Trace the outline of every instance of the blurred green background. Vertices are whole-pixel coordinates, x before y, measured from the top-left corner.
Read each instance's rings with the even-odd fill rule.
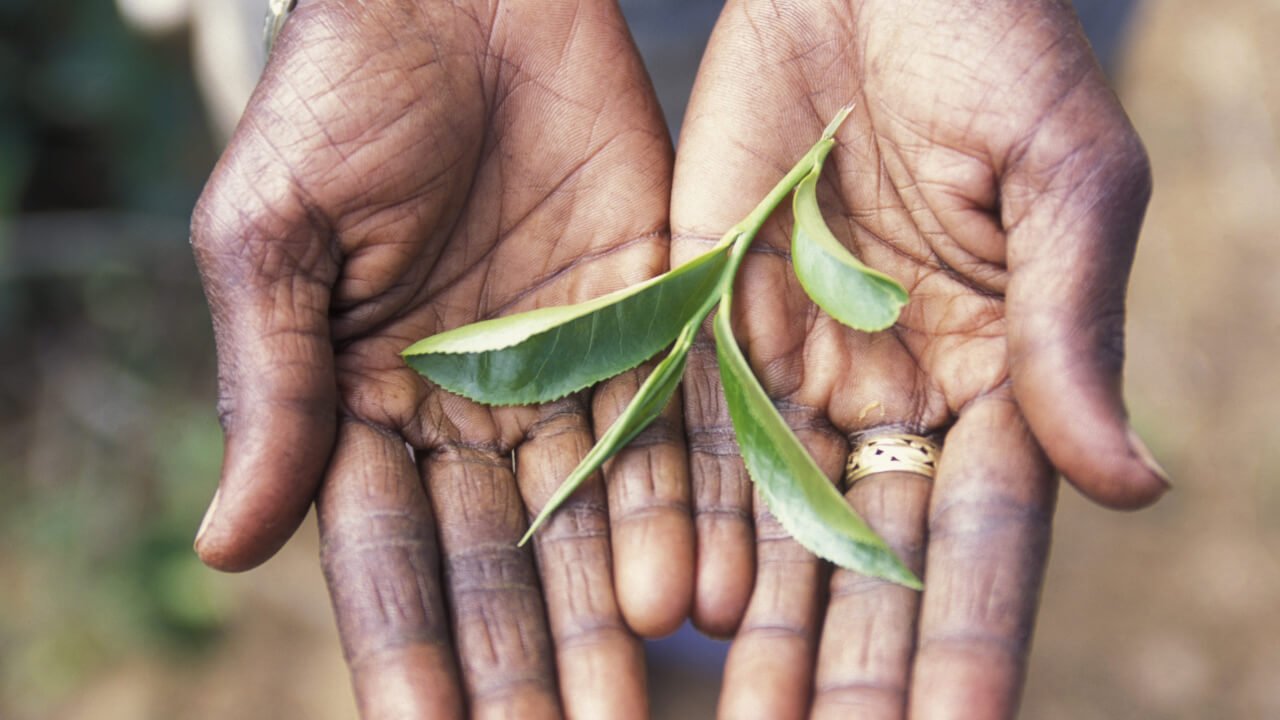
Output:
[[[82,0],[58,3],[7,0],[0,4],[0,340],[4,371],[0,375],[0,607],[0,718],[53,717],[95,679],[130,657],[145,655],[182,662],[214,646],[234,603],[228,588],[199,565],[190,552],[190,537],[218,467],[221,440],[209,407],[213,373],[209,327],[185,237],[186,216],[216,153],[194,85],[184,36],[172,34],[146,42],[124,25],[112,2]]]
[[[214,413],[214,367],[210,328],[187,242],[188,214],[251,82],[258,53],[252,31],[266,2],[231,0],[0,0],[0,459],[0,719],[345,718],[355,714],[318,569],[314,526],[308,525],[277,559],[246,575],[224,576],[203,569],[189,543],[216,480],[221,444]],[[1152,153],[1157,187],[1132,283],[1128,390],[1136,423],[1173,475],[1176,489],[1155,508],[1131,516],[1098,510],[1065,488],[1023,713],[1027,718],[1280,718],[1280,410],[1280,237],[1280,44],[1280,3],[1273,0],[1152,0],[1137,8],[1125,44],[1110,54],[1119,91]],[[709,717],[720,649],[656,646],[654,684],[656,717]],[[686,92],[691,55],[666,48],[651,64],[669,113]],[[629,3],[637,31],[661,33],[676,5]],[[1101,27],[1119,40],[1122,28],[1103,2]],[[715,15],[696,10],[695,35]]]

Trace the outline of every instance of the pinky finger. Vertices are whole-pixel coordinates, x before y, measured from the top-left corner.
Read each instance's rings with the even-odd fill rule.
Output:
[[[322,562],[361,716],[367,720],[408,717],[460,718],[464,706],[448,629],[449,619],[440,586],[440,562],[431,507],[403,441],[351,420],[340,427],[335,452],[317,503],[322,545]]]
[[[966,718],[1012,718],[1017,710],[1047,556],[1056,488],[1053,472],[1011,399],[992,395],[973,402],[949,432],[930,505],[926,575],[910,701],[912,718],[951,718],[962,707]]]

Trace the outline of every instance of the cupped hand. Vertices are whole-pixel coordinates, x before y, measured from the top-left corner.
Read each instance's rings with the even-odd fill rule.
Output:
[[[894,429],[946,437],[938,477],[883,472],[856,483],[846,496],[924,578],[923,594],[840,570],[833,575],[785,534],[750,490],[723,403],[710,342],[698,346],[684,385],[698,547],[694,620],[709,632],[737,635],[728,660],[720,714],[730,718],[845,717],[1008,717],[1016,708],[1047,550],[1057,469],[1088,496],[1110,507],[1135,508],[1154,501],[1167,487],[1161,473],[1128,425],[1120,391],[1125,286],[1150,185],[1145,153],[1107,84],[1067,3],[1039,0],[993,2],[864,0],[730,1],[721,17],[698,77],[679,146],[672,205],[673,264],[702,251],[749,210],[804,152],[842,105],[855,103],[819,187],[819,200],[834,233],[866,263],[904,282],[912,298],[895,327],[870,335],[845,328],[811,304],[791,271],[786,211],[762,234],[739,272],[733,321],[739,342],[764,385],[821,466],[835,479],[857,437]]]
[[[531,518],[637,386],[634,372],[594,391],[535,408],[489,408],[441,391],[407,368],[398,353],[419,338],[484,318],[587,299],[655,275],[667,266],[671,147],[653,93],[615,3],[604,1],[524,3],[303,0],[286,26],[262,81],[194,213],[193,243],[214,319],[226,450],[221,485],[197,539],[197,552],[214,567],[238,571],[265,560],[293,533],[319,489],[323,561],[362,712],[366,717],[475,715],[621,717],[645,708],[642,652],[629,626],[647,634],[669,631],[686,615],[691,592],[693,545],[682,434],[676,414],[611,463],[609,497],[598,484],[578,494],[524,550],[515,545]]]

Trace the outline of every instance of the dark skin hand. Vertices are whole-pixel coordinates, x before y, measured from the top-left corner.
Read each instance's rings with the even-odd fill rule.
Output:
[[[734,321],[737,337],[762,382],[823,469],[837,479],[853,441],[862,434],[898,429],[946,437],[937,478],[886,472],[857,482],[846,497],[925,579],[924,594],[823,565],[789,538],[752,493],[732,437],[709,339],[697,347],[683,385],[698,546],[694,621],[712,634],[736,634],[726,669],[719,714],[727,718],[857,717],[862,718],[1003,718],[1016,712],[1047,551],[1058,469],[1085,495],[1109,507],[1135,508],[1152,503],[1168,485],[1127,422],[1120,390],[1125,286],[1151,182],[1145,153],[1098,67],[1068,3],[1049,0],[796,1],[731,0],[722,15],[700,70],[681,139],[672,197],[673,264],[704,251],[795,163],[841,106],[854,102],[818,191],[832,231],[864,262],[901,280],[913,296],[896,327],[871,336],[841,326],[809,302],[789,267],[789,212],[781,212],[757,240],[738,277]]]
[[[810,305],[786,267],[785,210],[743,266],[736,303],[738,336],[767,388],[833,479],[857,433],[893,426],[947,434],[939,478],[874,475],[847,496],[925,577],[924,595],[824,567],[786,537],[753,500],[727,426],[709,345],[691,359],[685,399],[697,533],[697,583],[682,426],[671,418],[609,466],[607,530],[599,486],[581,493],[538,538],[539,591],[532,557],[509,547],[527,520],[636,387],[633,375],[551,407],[489,411],[436,390],[403,368],[395,354],[415,338],[484,317],[594,296],[663,270],[669,150],[648,87],[614,9],[585,4],[524,9],[367,2],[360,14],[314,0],[289,23],[265,80],[197,212],[194,239],[217,325],[228,448],[221,495],[197,546],[210,564],[234,570],[260,562],[292,533],[319,481],[325,571],[365,717],[474,714],[615,716],[644,708],[639,648],[620,620],[649,635],[668,631],[689,608],[704,630],[740,634],[730,657],[721,711],[726,717],[1011,715],[1016,707],[1048,540],[1056,467],[1093,499],[1132,508],[1156,499],[1165,485],[1125,421],[1118,385],[1124,288],[1149,184],[1145,156],[1063,3],[731,2],[712,43],[686,124],[675,189],[673,260],[686,260],[745,214],[812,141],[841,104],[857,101],[819,191],[834,232],[868,262],[906,282],[914,297],[898,328],[872,337],[839,328]]]
[[[303,0],[282,33],[266,73],[195,211],[192,239],[211,307],[218,344],[221,414],[227,441],[220,489],[197,539],[197,551],[212,567],[246,569],[268,558],[294,532],[317,492],[324,565],[361,712],[364,717],[614,717],[645,716],[642,646],[633,632],[668,633],[688,614],[694,547],[679,407],[609,465],[609,496],[598,481],[577,495],[525,548],[515,547],[528,522],[635,391],[637,372],[544,407],[487,408],[441,391],[406,367],[397,353],[421,337],[488,317],[587,299],[651,277],[666,268],[672,151],[651,87],[615,4],[597,1],[522,3]]]

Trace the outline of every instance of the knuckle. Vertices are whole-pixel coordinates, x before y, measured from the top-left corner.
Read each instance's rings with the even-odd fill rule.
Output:
[[[314,197],[315,173],[296,159],[314,154],[309,149],[284,147],[282,124],[270,106],[278,101],[277,93],[267,93],[252,102],[238,130],[211,175],[193,209],[190,239],[198,266],[206,280],[206,285],[278,277],[284,274],[313,274],[335,258],[334,224],[328,214],[332,202]]]
[[[432,540],[419,534],[382,530],[378,537],[338,543],[326,542],[322,548],[322,566],[333,603],[340,636],[348,662],[354,667],[401,647],[418,644],[440,645],[448,641],[448,619],[439,590],[439,563]]]
[[[833,602],[837,600],[864,596],[900,587],[887,580],[842,569],[837,569],[833,574],[831,583],[830,596]]]
[[[792,640],[807,641],[811,634],[811,629],[800,624],[786,621],[780,617],[769,621],[744,622],[736,634],[735,642],[750,639],[754,641],[763,640],[767,641],[786,640]]]
[[[318,212],[309,209],[292,188],[268,189],[272,182],[267,180],[251,183],[227,177],[234,169],[220,169],[210,181],[197,204],[192,218],[191,241],[197,264],[207,282],[236,285],[280,277],[315,276],[331,257],[321,240],[328,232]],[[268,170],[262,177],[274,174]]]
[[[525,433],[527,440],[547,440],[567,435],[585,433],[587,424],[582,394],[575,394],[545,405],[540,408],[538,417],[529,425]]]
[[[671,518],[683,521],[687,521],[691,513],[691,504],[685,500],[659,499],[652,496],[640,499],[634,499],[630,496],[626,496],[621,503],[611,509],[609,515],[611,526],[618,527],[632,525],[645,526],[661,518]]]
[[[216,406],[216,414],[219,425],[224,434],[229,433],[235,421],[236,409],[234,398],[235,394],[232,389],[230,380],[220,375],[218,384],[219,388]]]
[[[514,592],[519,593],[538,593],[538,583],[535,571],[525,552],[513,543],[500,542],[479,545],[470,549],[449,554],[444,565],[444,576],[455,597],[462,598],[472,594],[483,598],[492,593]]]
[[[688,444],[689,450],[692,454],[718,458],[722,457],[735,458],[741,455],[733,427],[727,422],[691,427],[688,432]]]
[[[474,706],[487,705],[508,706],[509,715],[500,711],[492,712],[493,716],[514,717],[529,717],[530,696],[554,697],[557,690],[549,672],[538,668],[522,671],[506,671],[499,673],[488,673],[478,676],[473,670],[473,675],[467,679]],[[487,718],[489,713],[476,713]],[[489,711],[496,710],[490,706]],[[544,717],[555,717],[553,714]],[[468,661],[464,657],[464,665]]]
[[[1113,185],[1118,187],[1129,197],[1145,206],[1151,195],[1153,183],[1153,176],[1150,158],[1146,149],[1135,131],[1128,128],[1126,132],[1118,133],[1115,145],[1107,154],[1108,162]]]
[[[931,542],[946,540],[972,541],[979,544],[989,541],[995,536],[1013,534],[1022,537],[1047,530],[1051,521],[1050,511],[1045,508],[1013,498],[1000,496],[992,496],[981,498],[960,498],[938,504],[933,508],[928,521],[928,532]]]
[[[602,646],[617,641],[628,642],[632,637],[631,632],[617,616],[605,618],[582,619],[572,625],[555,633],[556,647],[562,651],[567,649]]]
[[[817,565],[820,560],[783,531],[773,534],[763,534],[757,531],[757,551],[756,555],[759,575],[766,575],[773,569],[782,574],[790,574],[794,570],[807,566]]]
[[[551,642],[547,631],[542,596],[533,566],[527,554],[508,541],[475,546],[446,554],[443,583],[448,588],[455,618],[455,637],[464,678],[470,695],[478,702],[496,702],[511,695],[554,692],[554,684],[550,672]]]
[[[695,509],[695,520],[699,525],[728,523],[743,526],[749,529],[753,527],[751,514],[744,505],[721,502],[712,502],[705,505],[698,504]]]
[[[628,444],[628,448],[651,448],[676,445],[682,444],[684,437],[680,423],[664,414],[657,417],[646,427]]]
[[[907,702],[907,688],[905,684],[870,677],[858,676],[833,681],[819,682],[815,687],[815,709],[820,709],[825,706],[853,708],[858,708],[864,712],[870,707],[894,708],[899,716]]]
[[[924,635],[920,638],[917,653],[921,657],[938,654],[949,655],[956,654],[972,657],[976,662],[980,658],[989,661],[992,656],[1003,657],[1016,663],[1024,661],[1029,648],[1030,626],[1015,633],[1010,633],[984,628],[972,628],[962,631]]]
[[[349,504],[343,511],[348,516],[335,520],[327,503],[322,507],[324,536],[321,548],[322,563],[340,563],[349,557],[365,557],[377,562],[382,556],[397,555],[404,551],[417,551],[435,567],[437,563],[435,552],[434,526],[430,517],[419,508],[372,507],[356,508],[354,513],[349,506],[352,498],[334,497],[334,501]],[[369,482],[359,489],[367,495],[384,492]],[[326,496],[321,502],[329,500]]]
[[[1118,376],[1123,367],[1125,352],[1125,333],[1124,326],[1125,314],[1122,306],[1113,306],[1100,309],[1091,315],[1090,330],[1094,338],[1092,354],[1095,366],[1110,375]]]
[[[571,547],[579,546],[587,541],[600,540],[608,537],[609,519],[606,505],[598,501],[584,500],[575,500],[567,503],[556,511],[555,515],[536,536],[540,551],[546,552],[567,545]]]

